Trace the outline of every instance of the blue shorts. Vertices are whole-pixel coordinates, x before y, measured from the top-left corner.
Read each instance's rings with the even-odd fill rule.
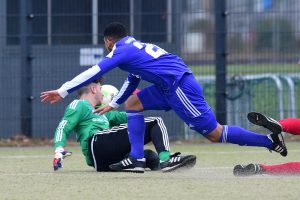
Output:
[[[192,74],[185,74],[179,82],[177,87],[173,89],[174,91],[165,92],[159,87],[155,85],[150,86],[141,90],[137,95],[143,106],[145,110],[167,110],[173,109],[178,116],[192,129],[196,131],[205,136],[214,130],[217,126],[217,122],[214,114],[210,106],[208,105],[203,96],[203,92],[201,87]]]

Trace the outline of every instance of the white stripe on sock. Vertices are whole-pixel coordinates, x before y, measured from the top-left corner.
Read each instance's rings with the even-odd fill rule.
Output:
[[[228,130],[228,126],[227,125],[223,125],[223,130],[222,139],[222,143],[227,143],[227,138]]]

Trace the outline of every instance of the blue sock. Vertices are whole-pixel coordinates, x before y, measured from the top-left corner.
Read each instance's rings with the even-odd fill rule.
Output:
[[[144,137],[145,127],[144,116],[142,112],[140,112],[132,110],[126,110],[128,126],[128,132],[129,140],[131,144],[131,149],[130,156],[131,156],[138,159],[144,158]]]
[[[236,126],[223,125],[223,129],[221,137],[219,141],[223,143],[228,143],[237,144],[243,146],[250,146],[265,147],[269,149],[273,148],[272,147],[272,141],[265,135],[255,133],[247,130],[240,127]]]

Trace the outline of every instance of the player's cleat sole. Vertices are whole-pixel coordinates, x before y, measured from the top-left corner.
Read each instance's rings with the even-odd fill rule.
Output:
[[[250,176],[259,174],[263,174],[263,173],[265,170],[258,164],[257,164],[239,165],[241,164],[237,165],[233,168],[233,174],[236,176]]]
[[[271,131],[272,133],[279,134],[282,132],[282,128],[280,124],[275,120],[260,113],[256,112],[251,112],[249,113],[248,113],[247,117],[250,122],[256,125],[264,127]]]
[[[196,156],[194,155],[180,155],[180,153],[176,153],[172,155],[169,160],[160,163],[162,172],[169,172],[186,169],[189,169],[195,166],[196,162]]]
[[[144,173],[145,169],[145,158],[141,159],[136,159],[132,157],[128,156],[130,157],[125,158],[119,162],[114,164],[109,165],[110,170],[114,172],[123,172],[140,173]]]
[[[116,171],[113,172],[122,172],[137,173],[144,173],[145,169],[143,168],[135,168],[131,169],[127,169]]]

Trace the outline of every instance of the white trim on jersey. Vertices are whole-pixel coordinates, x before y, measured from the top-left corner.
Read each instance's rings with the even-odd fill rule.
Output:
[[[112,51],[105,57],[109,58],[112,58],[114,51],[116,48],[116,44],[115,44],[112,49]]]
[[[75,100],[72,102],[71,103],[69,106],[69,108],[75,110],[77,105],[79,101],[80,100]]]
[[[119,106],[120,105],[116,103],[124,93],[128,87],[130,83],[127,78],[126,81],[125,81],[117,95],[115,96],[114,97],[110,103],[109,102],[109,106],[113,107],[114,108],[118,108]]]
[[[76,76],[76,77],[69,81],[63,84],[57,91],[62,98],[65,98],[68,94],[68,90],[69,90],[85,82],[90,79],[90,78],[94,76],[101,71],[101,70],[100,66],[96,65],[93,66],[87,70]]]
[[[195,117],[197,117],[201,115],[200,111],[197,110],[197,109],[190,101],[179,87],[176,89],[176,93],[180,100],[183,104],[186,109]]]
[[[66,120],[62,120],[59,124],[59,126],[58,126],[56,135],[55,142],[60,142],[62,139],[63,130],[66,125],[68,121]]]
[[[116,132],[119,130],[125,129],[127,128],[127,124],[120,124],[122,125],[112,127],[112,128],[101,130],[103,131],[98,131],[94,134],[96,135],[101,134],[108,134]]]

